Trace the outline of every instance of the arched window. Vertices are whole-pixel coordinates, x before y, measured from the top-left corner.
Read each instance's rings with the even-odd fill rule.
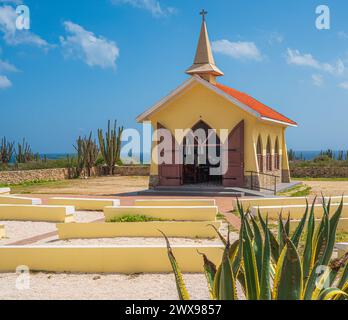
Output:
[[[267,140],[266,151],[266,170],[268,171],[272,171],[272,163],[271,146],[271,140],[269,136]]]
[[[256,152],[257,154],[258,168],[259,166],[259,172],[263,172],[263,164],[262,147],[262,143],[261,136],[258,137]]]
[[[279,140],[277,136],[275,144],[274,159],[274,166],[276,170],[279,170],[280,168],[280,163],[279,146]]]

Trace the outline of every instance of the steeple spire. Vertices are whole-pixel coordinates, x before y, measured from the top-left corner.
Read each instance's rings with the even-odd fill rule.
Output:
[[[202,22],[199,40],[198,44],[195,58],[194,63],[190,68],[186,70],[186,73],[192,75],[196,74],[208,81],[215,83],[215,78],[224,74],[215,64],[214,58],[212,52],[207,29],[206,23],[206,19],[205,17],[208,12],[203,9],[200,13],[202,16]]]

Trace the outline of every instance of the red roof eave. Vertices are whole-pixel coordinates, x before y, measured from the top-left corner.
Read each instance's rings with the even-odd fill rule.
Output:
[[[281,122],[292,125],[297,126],[296,122],[286,117],[280,113],[248,95],[235,89],[217,83],[215,86],[232,97],[250,108],[259,113],[262,118],[266,118]]]

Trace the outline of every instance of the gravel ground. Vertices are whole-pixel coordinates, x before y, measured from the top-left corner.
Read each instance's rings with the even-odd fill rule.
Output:
[[[6,238],[0,239],[0,245],[5,245],[36,236],[47,233],[51,232],[56,231],[56,223],[44,222],[35,222],[25,221],[27,222],[19,221],[0,221],[0,224],[5,226],[6,234]],[[75,212],[74,216],[77,222],[90,222],[98,219],[102,219],[104,216],[102,212],[97,212],[81,211],[79,212]]]
[[[15,273],[10,274],[0,274],[0,300],[8,299],[13,300],[27,299],[32,300],[50,299],[59,300],[93,299],[104,300],[122,300],[133,299],[138,300],[158,299],[163,300],[178,299],[174,276],[173,274],[139,274],[131,275],[109,274],[105,275],[101,274],[63,274],[41,273],[34,273],[30,275],[30,282],[29,289],[23,290],[16,289],[16,284],[18,277]],[[204,274],[184,274],[185,283],[192,299],[209,299],[209,294]]]

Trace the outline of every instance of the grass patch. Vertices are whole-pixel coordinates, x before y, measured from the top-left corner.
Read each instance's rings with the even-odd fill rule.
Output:
[[[69,180],[59,180],[55,181],[49,180],[34,180],[32,181],[27,181],[22,183],[16,184],[0,184],[0,187],[10,187],[12,193],[17,193],[26,194],[35,193],[36,190],[42,187],[49,188],[55,188],[64,187],[69,184]]]
[[[143,215],[125,215],[118,217],[114,217],[108,220],[107,222],[115,223],[120,222],[145,222],[158,221],[162,221],[158,218],[156,218]]]
[[[336,236],[336,242],[348,242],[348,233],[346,232],[340,232],[342,233],[337,233]]]
[[[328,178],[322,177],[322,178],[304,177],[292,177],[292,180],[301,181],[348,181],[348,177],[332,177]]]
[[[311,187],[306,185],[297,185],[283,192],[279,192],[277,195],[281,196],[294,197],[300,197],[309,196],[311,191]]]
[[[222,213],[218,212],[216,216],[216,219],[219,220],[225,220],[225,217]]]

